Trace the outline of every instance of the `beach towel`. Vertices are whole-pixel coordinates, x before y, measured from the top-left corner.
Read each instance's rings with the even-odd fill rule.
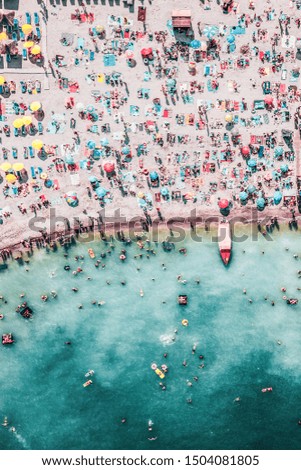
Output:
[[[80,49],[84,49],[85,41],[85,39],[83,38],[79,38],[81,37],[77,38],[77,48]]]
[[[53,189],[56,190],[60,189],[59,182],[56,178],[54,181],[53,179]]]
[[[133,116],[139,116],[140,112],[140,108],[138,106],[134,105],[130,105],[130,115]]]
[[[103,60],[104,66],[115,66],[116,64],[116,58],[114,54],[107,54],[103,56]]]
[[[147,81],[151,80],[151,73],[147,71],[146,72],[145,70],[144,75],[143,81]]]
[[[171,35],[174,36],[174,31],[173,29],[172,20],[168,20],[166,24],[168,30]]]

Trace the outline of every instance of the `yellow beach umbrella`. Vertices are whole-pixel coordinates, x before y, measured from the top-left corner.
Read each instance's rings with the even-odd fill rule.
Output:
[[[4,84],[6,80],[4,76],[1,75],[0,78],[0,85],[3,85]]]
[[[13,127],[17,129],[21,128],[24,124],[23,119],[19,118],[18,118],[14,120],[13,123]]]
[[[105,78],[104,74],[98,74],[97,78],[97,82],[102,83],[103,83]]]
[[[11,170],[12,165],[8,162],[5,162],[0,165],[1,170],[5,171],[6,173],[10,168]]]
[[[5,178],[6,178],[6,181],[10,183],[14,183],[17,179],[17,177],[15,175],[10,173],[11,174],[7,174]]]
[[[25,43],[24,41],[24,45],[23,43],[24,48],[28,49],[34,46],[34,42],[32,41],[26,41]]]
[[[2,31],[0,34],[0,41],[8,39],[8,37],[5,31]]]
[[[233,121],[233,117],[232,114],[228,114],[225,116],[225,120],[227,123],[231,123]]]
[[[37,150],[41,150],[43,146],[44,145],[42,141],[38,139],[35,139],[32,143],[32,147]]]
[[[104,27],[103,25],[97,25],[95,28],[98,33],[99,33],[103,32],[105,28]]]
[[[25,126],[27,126],[31,124],[32,122],[32,117],[30,116],[24,116],[22,119],[23,122]]]
[[[20,162],[16,162],[18,163],[14,163],[12,167],[14,171],[22,171],[20,170],[24,169],[24,164]]]
[[[42,106],[40,102],[36,101],[35,101],[31,103],[30,106],[31,111],[33,111],[34,112],[39,110]]]
[[[138,198],[143,199],[144,197],[144,193],[142,192],[140,192],[137,194]]]
[[[21,28],[24,34],[28,35],[29,34],[32,32],[33,28],[31,24],[23,24]]]
[[[32,55],[36,55],[40,54],[41,50],[40,46],[36,45],[32,47],[30,52]]]

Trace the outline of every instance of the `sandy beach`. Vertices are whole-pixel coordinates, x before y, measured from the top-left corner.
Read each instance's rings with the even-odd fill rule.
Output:
[[[14,12],[16,38],[9,31],[2,43],[18,49],[9,62],[4,48],[2,75],[5,81],[1,97],[2,164],[9,163],[13,167],[1,171],[0,214],[0,249],[41,236],[38,230],[61,231],[65,221],[52,222],[56,218],[68,218],[70,231],[80,221],[84,227],[99,223],[99,211],[104,230],[110,226],[119,210],[124,227],[134,218],[148,223],[159,218],[162,224],[173,218],[182,217],[188,225],[192,219],[215,216],[242,217],[246,220],[263,220],[277,216],[280,220],[289,220],[298,209],[300,162],[299,108],[300,86],[298,50],[298,2],[263,2],[254,9],[252,2],[229,3],[228,12],[222,3],[192,0],[180,4],[174,0],[137,2],[134,7],[125,3],[83,2],[83,6],[66,2],[39,2],[29,0],[24,11],[22,1]],[[190,27],[181,29],[173,26],[172,12],[180,9],[190,13]],[[28,47],[26,60],[19,61],[28,39],[40,47],[40,53],[35,56]],[[30,115],[32,124],[15,129],[14,121]],[[18,33],[30,18],[33,32],[21,37]],[[145,21],[138,21],[138,7],[145,7]],[[19,172],[12,170],[17,161],[25,167]],[[41,106],[35,111],[29,106],[37,101]],[[32,151],[34,139],[42,142]],[[149,58],[140,53],[149,49]],[[221,201],[226,201],[226,208],[220,208]],[[42,218],[36,224],[33,217]]]

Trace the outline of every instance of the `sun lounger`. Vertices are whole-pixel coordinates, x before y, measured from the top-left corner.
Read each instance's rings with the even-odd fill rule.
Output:
[[[39,27],[36,27],[36,35],[39,41],[41,38],[41,32]]]
[[[36,179],[36,177],[35,168],[31,166],[30,168],[31,174],[32,179]]]
[[[31,24],[31,17],[30,13],[26,12],[25,15],[26,24]]]
[[[37,12],[34,12],[34,22],[35,26],[38,26],[39,24],[39,16]]]

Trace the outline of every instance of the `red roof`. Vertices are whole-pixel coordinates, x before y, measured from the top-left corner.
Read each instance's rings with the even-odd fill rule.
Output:
[[[187,28],[191,26],[191,11],[189,10],[173,10],[172,13],[172,23],[173,27],[177,27],[178,28],[182,27]]]

